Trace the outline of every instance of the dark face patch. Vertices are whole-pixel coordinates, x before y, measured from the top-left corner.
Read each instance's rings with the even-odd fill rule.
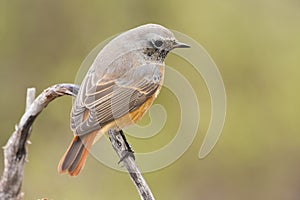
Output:
[[[163,49],[151,48],[146,48],[144,51],[144,53],[148,59],[153,60],[159,61],[163,62],[167,55],[169,51]]]

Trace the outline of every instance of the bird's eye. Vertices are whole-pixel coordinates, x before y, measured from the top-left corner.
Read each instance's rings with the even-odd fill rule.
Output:
[[[161,47],[163,45],[163,41],[161,40],[156,40],[154,43],[155,46],[157,47]]]

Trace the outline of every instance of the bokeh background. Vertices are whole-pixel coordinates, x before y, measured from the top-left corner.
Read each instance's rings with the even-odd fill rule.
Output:
[[[10,1],[0,0],[0,146],[4,146],[25,108],[26,88],[34,86],[38,92],[55,83],[74,82],[78,68],[88,53],[100,42],[116,34],[145,23],[158,23],[170,28],[184,33],[195,39],[206,48],[218,66],[224,80],[228,101],[227,116],[225,126],[219,142],[209,156],[202,160],[198,160],[198,154],[210,117],[210,105],[209,96],[204,82],[186,63],[171,55],[167,60],[167,64],[179,70],[193,85],[200,103],[201,111],[200,129],[193,143],[183,156],[170,166],[144,175],[157,199],[192,199],[196,200],[205,199],[252,199],[299,199],[300,193],[300,130],[299,126],[300,112],[300,2],[296,0],[275,1],[267,0],[194,1],[190,0],[142,1],[138,0],[116,1],[46,1]],[[53,101],[35,122],[25,171],[23,189],[26,199],[36,199],[44,197],[51,199],[140,199],[127,174],[113,170],[101,164],[91,156],[79,177],[73,178],[57,174],[56,168],[59,160],[72,138],[69,126],[69,114],[72,103],[70,96]],[[168,112],[168,121],[161,133],[145,141],[128,137],[136,152],[145,152],[164,146],[173,136],[180,119],[180,111],[178,103],[170,91],[164,88],[156,102],[165,106]],[[0,172],[3,170],[3,156],[1,152]],[[141,123],[146,123],[150,120],[147,115]]]

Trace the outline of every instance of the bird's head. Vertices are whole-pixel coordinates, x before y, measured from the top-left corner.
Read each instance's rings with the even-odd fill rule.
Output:
[[[190,47],[189,45],[182,43],[177,40],[172,32],[168,29],[160,25],[156,24],[146,24],[132,29],[125,32],[121,34],[108,43],[102,50],[100,58],[104,58],[100,62],[104,65],[111,63],[113,59],[118,58],[126,54],[132,54],[143,55],[143,59],[154,61],[163,62],[168,53],[172,50],[176,48],[186,48]],[[134,58],[134,56],[131,56],[126,59]]]
[[[172,32],[168,29],[160,25],[154,24],[148,24],[132,29],[137,35],[138,46],[139,45],[143,47],[143,52],[148,58],[163,61],[168,53],[172,50],[176,48],[189,48],[190,46],[186,44],[182,43],[177,40]]]

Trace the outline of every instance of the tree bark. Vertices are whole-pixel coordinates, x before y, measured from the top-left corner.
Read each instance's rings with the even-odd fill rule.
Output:
[[[150,189],[142,175],[138,167],[135,162],[135,158],[134,157],[133,152],[130,147],[126,140],[125,136],[122,131],[123,130],[117,131],[112,129],[108,131],[108,134],[113,147],[120,159],[120,162],[122,162],[127,170],[130,176],[130,177],[137,189],[141,199],[144,200],[154,200],[153,194],[152,193]]]
[[[4,170],[0,182],[0,200],[22,200],[24,195],[21,191],[24,170],[27,154],[27,145],[30,135],[33,123],[36,118],[51,101],[57,98],[65,95],[76,96],[80,87],[73,84],[58,84],[45,89],[34,101],[35,95],[35,89],[30,87],[27,91],[26,106],[26,110],[16,127],[4,148]],[[110,130],[109,135],[112,145],[114,149],[120,158],[120,162],[123,162],[131,178],[137,189],[142,200],[154,200],[152,193],[136,164],[134,158],[133,153],[130,148],[122,131]]]
[[[23,193],[21,192],[21,188],[23,179],[24,167],[27,155],[26,145],[30,135],[33,122],[43,109],[53,100],[58,97],[66,95],[76,96],[78,91],[78,86],[71,84],[57,84],[46,89],[33,101],[35,94],[35,89],[32,88],[27,90],[26,107],[26,111],[22,117],[18,125],[15,126],[15,130],[4,147],[4,169],[3,174],[0,181],[0,200],[19,200],[23,199]]]

